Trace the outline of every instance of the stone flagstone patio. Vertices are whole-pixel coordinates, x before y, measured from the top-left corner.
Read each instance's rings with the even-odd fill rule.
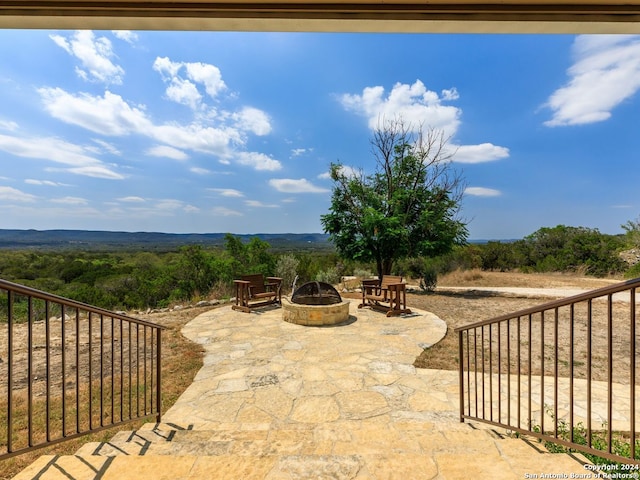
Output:
[[[483,424],[458,422],[458,372],[415,369],[412,364],[422,349],[437,343],[446,333],[446,323],[431,313],[416,310],[410,315],[389,318],[379,312],[359,308],[351,301],[349,322],[331,327],[302,326],[282,321],[282,309],[270,308],[248,314],[221,307],[200,315],[184,327],[183,335],[205,347],[204,366],[176,404],[163,415],[163,425],[148,424],[137,432],[121,432],[105,443],[86,444],[74,456],[44,456],[15,478],[20,479],[184,479],[399,479],[454,479],[477,478],[517,479],[534,474],[585,474],[584,465],[570,456],[545,453],[535,444],[512,438]]]

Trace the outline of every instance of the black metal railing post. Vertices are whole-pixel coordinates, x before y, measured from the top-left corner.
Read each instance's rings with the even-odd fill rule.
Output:
[[[572,449],[624,463],[640,464],[636,442],[640,440],[636,425],[636,376],[637,290],[640,286],[638,278],[458,328],[460,421],[475,420],[556,443]],[[630,406],[622,408],[617,405],[614,390],[620,389],[619,382],[628,382]],[[612,449],[618,434],[630,442],[629,453]],[[597,417],[603,424],[598,431],[592,423]],[[547,347],[553,350],[548,359],[553,364],[547,368]],[[554,345],[548,346],[545,336],[548,331]],[[628,296],[619,300],[613,297],[626,292]],[[568,340],[561,344],[560,329]],[[515,348],[511,338],[512,327],[515,331]],[[553,382],[553,394],[545,392]],[[517,409],[512,419],[512,401]],[[551,425],[545,420],[551,416]],[[471,408],[475,397],[475,410]],[[596,436],[603,441],[594,442]],[[515,399],[510,398],[515,389]],[[494,392],[494,380],[498,391]],[[490,392],[486,396],[487,383]],[[521,418],[526,413],[526,422]],[[603,444],[602,449],[594,448]]]
[[[0,317],[0,323],[6,323],[7,333],[6,345],[0,346],[7,351],[6,378],[0,378],[0,391],[5,392],[0,399],[0,408],[6,411],[7,424],[4,433],[7,439],[0,439],[0,460],[53,444],[119,425],[132,420],[153,418],[159,423],[161,416],[161,331],[164,327],[142,320],[10,282],[0,280],[0,292],[6,292],[6,317]],[[26,340],[25,344],[17,345],[17,329],[23,329]],[[135,411],[132,406],[133,394],[138,399]],[[144,405],[140,405],[140,389],[144,397]],[[125,405],[128,400],[128,415],[125,415]],[[148,392],[152,397],[147,403]]]

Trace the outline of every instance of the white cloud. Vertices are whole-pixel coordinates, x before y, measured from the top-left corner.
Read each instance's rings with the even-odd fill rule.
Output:
[[[66,197],[51,199],[51,202],[56,203],[68,205],[86,205],[89,203],[86,199],[78,197],[66,196],[68,197]]]
[[[201,102],[202,97],[195,84],[188,80],[177,78],[172,80],[171,84],[167,87],[166,92],[167,97],[174,102],[188,106],[192,109],[197,109]]]
[[[98,81],[109,84],[122,84],[122,78],[124,71],[121,67],[113,63],[111,59],[114,55],[112,49],[112,45],[109,39],[105,37],[100,37],[96,38],[93,32],[89,30],[75,31],[75,33],[67,38],[60,35],[50,35],[50,37],[55,43],[80,61],[81,67],[76,67],[76,71],[79,76],[86,80]]]
[[[211,209],[211,213],[215,216],[242,216],[244,215],[240,212],[230,209],[223,207],[215,207]]]
[[[89,155],[84,147],[69,143],[59,139],[50,137],[44,138],[24,138],[0,135],[0,149],[16,156],[27,158],[43,159],[68,166],[65,170],[75,174],[101,178],[116,179],[124,179],[122,175],[110,169],[99,160]]]
[[[14,131],[18,129],[18,125],[16,122],[12,121],[4,121],[0,120],[0,129],[8,131]]]
[[[123,40],[131,44],[135,43],[138,39],[138,35],[134,32],[127,30],[114,30],[112,32],[115,37],[121,40]]]
[[[213,173],[213,172],[207,169],[198,167],[193,167],[188,170],[195,174],[200,175],[208,175]]]
[[[244,194],[238,190],[232,189],[226,188],[228,189],[222,188],[210,188],[207,190],[213,191],[221,195],[221,196],[239,198],[244,197]]]
[[[362,94],[345,94],[340,97],[341,103],[346,109],[364,116],[368,119],[368,125],[372,130],[379,126],[380,121],[401,118],[416,129],[421,125],[443,130],[446,136],[451,136],[457,131],[460,121],[461,110],[455,106],[443,105],[443,101],[457,100],[458,96],[456,89],[444,90],[441,98],[436,92],[428,90],[420,80],[416,80],[412,85],[396,83],[389,94],[385,98],[385,90],[383,86],[368,87],[364,88]]]
[[[124,136],[134,133],[149,132],[153,130],[153,125],[141,108],[129,106],[119,95],[106,91],[103,97],[82,93],[75,95],[69,93],[59,88],[42,88],[38,90],[44,103],[46,110],[54,117],[67,123],[79,126],[96,133],[111,136]]]
[[[131,106],[121,97],[108,91],[101,97],[82,93],[74,95],[58,88],[41,88],[39,92],[47,110],[52,116],[70,124],[77,125],[93,132],[111,136],[125,136],[138,133],[176,149],[189,150],[216,155],[221,163],[229,164],[234,155],[239,164],[251,166],[257,170],[278,170],[282,167],[280,162],[262,153],[248,152],[234,153],[235,147],[245,145],[245,136],[241,130],[227,125],[212,127],[197,123],[182,125],[174,123],[170,124],[156,125],[147,117],[143,106]]]
[[[498,190],[489,188],[481,187],[467,187],[464,192],[467,195],[485,197],[491,197],[500,196],[502,193]]]
[[[211,98],[215,98],[219,93],[227,88],[222,78],[222,75],[218,67],[214,66],[214,65],[197,62],[198,63],[183,63],[182,65],[186,68],[187,76],[195,82],[203,84],[207,93]]]
[[[132,216],[138,218],[161,217],[178,217],[183,213],[193,213],[199,211],[198,208],[181,200],[175,199],[158,199],[154,200],[141,198],[141,197],[130,196],[116,199],[119,202],[129,204],[124,206],[119,204],[108,203],[108,205],[114,205],[114,207],[108,210],[108,214],[113,217],[131,218]]]
[[[180,150],[169,146],[163,145],[159,145],[161,146],[156,146],[149,149],[146,152],[147,155],[159,157],[164,157],[176,160],[183,161],[189,158],[187,154]]]
[[[121,202],[134,203],[144,203],[146,200],[143,198],[136,196],[126,196],[128,197],[123,197],[116,199]]]
[[[501,159],[509,157],[509,149],[505,147],[497,146],[490,143],[483,143],[478,145],[468,145],[458,146],[450,145],[451,148],[456,151],[453,161],[460,163],[466,163],[471,164],[487,162]]]
[[[330,190],[314,185],[304,178],[300,179],[273,179],[269,180],[269,184],[278,191],[285,193],[324,193]]]
[[[26,203],[35,202],[37,197],[33,195],[26,193],[14,188],[5,186],[0,186],[0,201],[14,201]]]
[[[57,187],[62,186],[70,186],[67,184],[56,182],[46,180],[26,179],[25,178],[25,183],[32,185],[51,186]]]
[[[264,112],[258,109],[251,107],[245,107],[240,111],[232,116],[236,120],[238,128],[249,131],[259,136],[263,136],[269,134],[271,131],[271,127],[268,115]]]
[[[200,107],[202,102],[202,96],[198,90],[198,85],[202,85],[206,93],[212,98],[216,98],[218,94],[227,88],[222,78],[220,70],[214,65],[201,63],[173,62],[167,57],[157,57],[153,65],[153,69],[160,73],[164,81],[169,84],[166,91],[167,97],[173,101],[189,106],[193,109]],[[185,76],[180,76],[180,71],[184,71]]]
[[[158,202],[154,207],[159,210],[171,211],[178,210],[184,207],[184,203],[182,201],[175,199],[163,199],[158,201]]]
[[[440,95],[433,91],[428,90],[420,80],[416,80],[412,85],[396,83],[389,94],[385,96],[385,90],[383,86],[366,87],[361,95],[353,94],[346,94],[339,97],[344,108],[366,117],[370,128],[374,130],[380,127],[382,122],[398,119],[402,120],[406,126],[414,129],[423,128],[432,128],[443,133],[445,138],[453,138],[457,132],[461,123],[460,118],[463,111],[457,107],[443,103],[459,99],[459,94],[456,88],[442,90]],[[449,151],[458,150],[454,160],[461,163],[478,163],[509,157],[509,149],[489,143],[484,143],[479,145],[464,145],[460,146],[449,144]],[[325,173],[320,178],[329,178],[329,174]]]
[[[110,154],[120,156],[121,152],[112,144],[108,142],[98,139],[91,140],[95,143],[105,151],[109,153]]]
[[[265,204],[259,201],[253,200],[247,200],[246,199],[245,204],[250,207],[265,208],[277,208],[280,206],[273,204]]]
[[[118,180],[125,178],[123,175],[114,172],[105,166],[101,165],[92,165],[88,166],[78,167],[69,168],[67,171],[74,174],[92,177],[97,178],[107,179]]]
[[[165,80],[170,80],[175,77],[176,77],[178,73],[182,66],[182,63],[178,62],[173,62],[167,57],[157,57],[154,62],[153,69],[161,74]]]
[[[237,154],[237,159],[239,164],[253,167],[256,170],[261,170],[274,171],[282,169],[282,164],[278,161],[265,154],[256,152],[241,152]]]
[[[58,88],[44,88],[39,90],[47,110],[53,116],[67,123],[77,125],[94,132],[112,136],[124,136],[132,134],[141,134],[178,148],[184,148],[226,156],[231,142],[241,143],[242,138],[238,132],[231,129],[220,129],[194,124],[184,126],[173,124],[155,126],[147,117],[142,108],[129,106],[120,96],[107,91],[103,97],[97,97],[86,94],[73,95]]]
[[[222,161],[228,161],[228,157],[232,155],[232,145],[242,144],[243,138],[238,131],[230,128],[219,128],[209,127],[195,123],[188,125],[167,124],[158,126],[152,126],[149,131],[144,133],[152,138],[179,149],[189,149],[205,153],[210,153],[219,156]]]
[[[299,148],[295,149],[292,149],[291,152],[291,157],[297,157],[309,152],[313,151],[313,149]]]
[[[575,39],[573,47],[574,64],[568,69],[569,81],[550,96],[546,104],[553,112],[553,117],[544,124],[551,127],[558,126],[587,124],[607,120],[611,115],[611,111],[622,102],[635,94],[640,88],[640,35],[581,35]]]
[[[448,100],[450,101],[459,99],[459,94],[456,88],[453,88],[449,89],[443,89],[441,93],[441,95],[443,100]]]

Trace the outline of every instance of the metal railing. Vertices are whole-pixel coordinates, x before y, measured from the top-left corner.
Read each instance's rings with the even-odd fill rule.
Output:
[[[637,413],[637,406],[640,402],[637,361],[640,341],[636,318],[640,278],[458,328],[459,364],[460,420],[471,419],[532,436],[583,452],[624,463],[640,463],[637,445],[640,417]],[[628,454],[615,447],[617,441],[624,441],[628,446]]]
[[[153,417],[160,421],[161,411],[161,326],[9,282],[0,279],[0,460],[29,451],[105,429],[137,419]]]

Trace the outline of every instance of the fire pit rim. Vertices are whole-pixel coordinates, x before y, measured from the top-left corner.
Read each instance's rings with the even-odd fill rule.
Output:
[[[342,297],[334,286],[326,282],[316,281],[311,281],[305,283],[296,289],[291,295],[290,302],[298,305],[317,306],[325,306],[338,304],[343,301]],[[299,298],[309,298],[318,299],[318,302],[300,302]],[[306,290],[312,289],[313,285],[317,287],[317,294],[312,293],[310,294],[306,293]]]
[[[349,311],[351,302],[349,299],[343,299],[338,303],[327,305],[317,305],[299,304],[291,302],[289,297],[282,297],[283,320],[286,322],[304,326],[333,326],[347,323],[350,319]]]

